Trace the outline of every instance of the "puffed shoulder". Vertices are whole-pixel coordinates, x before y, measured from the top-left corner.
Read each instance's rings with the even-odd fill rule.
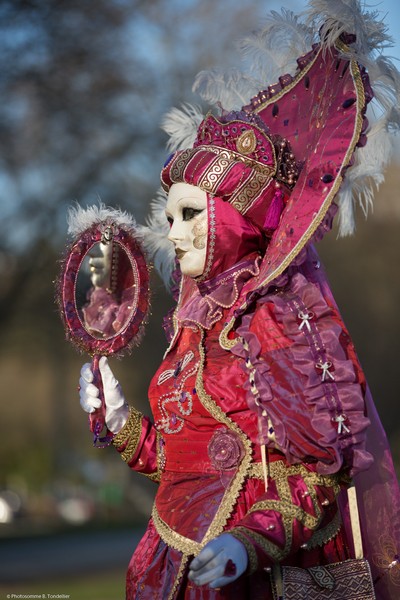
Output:
[[[319,285],[309,282],[300,272],[292,276],[284,289],[266,294],[258,300],[252,311],[244,314],[237,332],[243,342],[236,344],[231,351],[243,358],[242,364],[248,375],[246,386],[248,404],[259,416],[261,443],[278,446],[291,464],[301,461],[316,462],[318,472],[325,474],[335,473],[345,466],[352,475],[369,467],[374,459],[366,450],[366,432],[370,422],[366,415],[362,372],[349,337],[336,307],[330,306],[323,296]]]

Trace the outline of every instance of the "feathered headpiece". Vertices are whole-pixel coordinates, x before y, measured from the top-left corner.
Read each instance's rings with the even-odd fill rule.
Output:
[[[281,13],[271,12],[263,29],[244,39],[240,47],[251,66],[245,74],[237,70],[202,72],[196,77],[193,88],[205,102],[223,110],[221,122],[229,122],[228,111],[244,111],[247,116],[243,121],[262,120],[267,131],[289,142],[297,162],[302,168],[300,176],[290,195],[271,240],[266,260],[270,266],[265,268],[264,282],[270,281],[286,268],[319,227],[334,199],[339,204],[339,235],[350,235],[355,229],[354,206],[357,199],[365,214],[372,203],[374,188],[382,182],[384,169],[390,160],[392,149],[389,131],[398,128],[400,120],[399,105],[400,77],[393,63],[381,53],[392,43],[377,12],[362,12],[359,0],[310,0],[308,8],[300,17],[283,8]],[[213,117],[204,118],[197,106],[185,105],[180,109],[173,109],[164,118],[162,126],[171,137],[167,147],[177,155],[199,145],[199,133]],[[153,247],[158,249],[158,265],[168,278],[167,259],[154,238]],[[204,173],[197,172],[191,180],[197,185],[204,180]],[[373,98],[370,122],[365,117],[366,105]],[[207,143],[220,149],[221,143],[212,134]],[[156,235],[160,235],[157,217],[152,215],[153,222],[157,223]],[[177,179],[170,181],[166,178],[165,187]],[[160,208],[160,198],[155,205]]]

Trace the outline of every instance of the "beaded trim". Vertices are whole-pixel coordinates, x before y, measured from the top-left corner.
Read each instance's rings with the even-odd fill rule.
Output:
[[[255,381],[256,368],[252,363],[250,357],[250,351],[248,343],[244,338],[240,338],[245,352],[245,364],[249,374],[249,378],[250,388],[251,392],[254,397],[254,401],[257,407],[257,408],[261,409],[261,416],[267,419],[267,436],[269,441],[276,447],[276,441],[275,430],[272,422],[266,410],[262,408],[260,401],[260,394],[257,388]],[[259,421],[259,433],[261,438],[263,435],[263,429],[262,431],[260,420]]]
[[[161,395],[158,400],[158,408],[162,418],[154,424],[156,429],[167,434],[175,434],[180,432],[184,425],[184,420],[175,413],[179,413],[182,417],[188,416],[192,413],[193,403],[193,398],[192,394],[184,389],[185,383],[187,379],[196,373],[199,363],[196,363],[182,378],[175,391],[171,395],[171,392]],[[167,410],[167,406],[172,404],[176,412],[171,413]],[[196,387],[192,392],[196,394]]]
[[[160,385],[172,377],[175,377],[184,370],[187,365],[192,361],[194,357],[194,353],[192,351],[188,351],[185,355],[183,359],[178,363],[175,369],[168,369],[160,373],[157,381],[157,385]]]

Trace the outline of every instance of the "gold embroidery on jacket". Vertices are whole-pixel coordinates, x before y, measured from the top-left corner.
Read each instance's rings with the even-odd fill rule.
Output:
[[[204,389],[203,375],[205,356],[203,346],[204,332],[202,332],[199,345],[200,365],[197,373],[195,386],[201,403],[216,421],[222,423],[237,434],[243,446],[244,456],[230,484],[226,490],[216,513],[200,543],[194,541],[174,531],[159,516],[156,505],[153,508],[153,517],[155,526],[160,536],[165,543],[186,554],[195,554],[210,541],[223,532],[225,526],[231,515],[240,492],[248,475],[252,459],[251,441],[249,439],[235,422],[231,420]]]
[[[207,410],[216,420],[221,422],[237,434],[242,443],[245,454],[230,485],[226,491],[223,497],[217,512],[206,533],[202,541],[203,546],[222,532],[228,520],[231,515],[235,504],[248,474],[252,459],[252,453],[251,442],[237,424],[226,415],[223,411],[205,391],[203,381],[203,374],[205,355],[203,345],[204,333],[202,333],[202,337],[199,345],[199,349],[201,362],[197,376],[196,387],[200,401]]]

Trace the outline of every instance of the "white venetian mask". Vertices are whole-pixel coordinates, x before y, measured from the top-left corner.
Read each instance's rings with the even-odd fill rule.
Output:
[[[198,277],[203,273],[205,265],[207,245],[207,196],[205,192],[196,186],[184,183],[177,183],[172,185],[169,191],[165,212],[171,227],[168,239],[173,242],[182,273],[191,277]]]

